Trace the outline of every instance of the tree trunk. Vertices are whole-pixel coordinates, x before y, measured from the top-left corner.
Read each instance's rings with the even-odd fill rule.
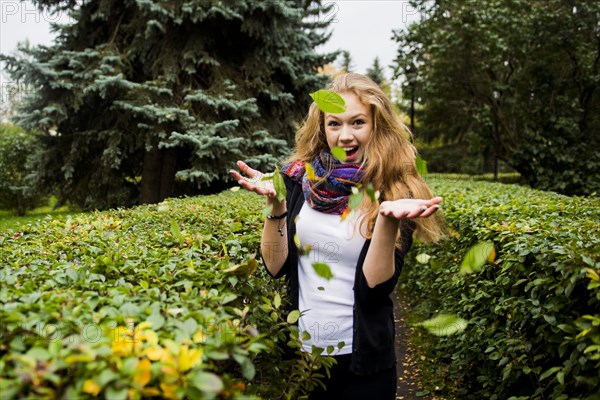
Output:
[[[143,162],[141,187],[140,194],[140,204],[152,204],[160,202],[172,194],[176,170],[176,151],[173,149],[159,149],[155,144],[150,151],[146,151]]]
[[[492,143],[488,143],[485,148],[483,154],[483,167],[481,172],[486,173],[494,172],[494,161],[496,158],[495,152]]]
[[[159,201],[161,201],[168,197],[172,195],[175,178],[175,175],[177,171],[177,153],[175,149],[171,148],[162,150],[162,163],[159,198]]]

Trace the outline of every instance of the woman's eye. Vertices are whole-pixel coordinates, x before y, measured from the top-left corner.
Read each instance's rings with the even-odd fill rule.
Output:
[[[364,120],[359,119],[359,120],[354,121],[354,124],[357,124],[361,125],[365,123]]]
[[[335,121],[330,121],[328,124],[328,126],[336,126],[339,124]]]

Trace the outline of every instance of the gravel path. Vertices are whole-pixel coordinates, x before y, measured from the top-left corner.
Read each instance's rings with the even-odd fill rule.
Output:
[[[422,390],[420,382],[413,349],[409,346],[410,328],[408,325],[406,315],[407,309],[407,305],[397,289],[392,295],[394,303],[394,314],[396,325],[396,354],[398,362],[397,367],[398,382],[396,396],[396,400],[403,400],[422,399],[427,400],[432,398],[428,396],[417,396],[417,392]]]

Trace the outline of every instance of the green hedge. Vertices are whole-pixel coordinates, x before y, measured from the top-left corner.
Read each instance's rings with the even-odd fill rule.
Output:
[[[514,185],[436,178],[429,181],[435,193],[444,197],[443,206],[450,231],[448,238],[436,246],[415,245],[411,251],[407,268],[402,278],[403,290],[412,296],[414,311],[422,320],[440,312],[453,314],[468,321],[466,329],[458,334],[441,337],[431,336],[421,331],[421,335],[426,337],[425,346],[426,369],[435,369],[432,387],[437,386],[438,392],[460,399],[600,399],[600,256],[600,200],[596,198],[567,197],[548,192],[537,191]],[[470,247],[482,241],[493,241],[496,255],[478,273],[459,274],[461,262]]]
[[[263,267],[257,263],[262,217],[262,200],[254,194],[225,192],[216,196],[168,201],[158,205],[72,216],[64,220],[47,219],[20,232],[0,231],[0,338],[0,392],[3,398],[79,398],[134,399],[151,397],[244,399],[259,398],[295,398],[315,384],[315,368],[328,358],[312,355],[282,357],[285,342],[297,347],[297,330],[292,325],[299,313],[285,313],[285,294],[280,282],[267,277]]]

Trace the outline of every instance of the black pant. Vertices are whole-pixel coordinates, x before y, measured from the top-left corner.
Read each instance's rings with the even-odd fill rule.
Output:
[[[330,370],[331,377],[323,380],[327,390],[322,389],[319,385],[309,396],[309,400],[363,400],[367,399],[388,400],[394,400],[396,392],[396,366],[370,375],[357,375],[349,371],[351,354],[333,357],[338,361]]]

